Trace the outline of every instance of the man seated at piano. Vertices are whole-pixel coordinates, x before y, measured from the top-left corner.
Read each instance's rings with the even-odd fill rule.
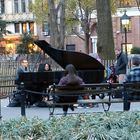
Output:
[[[21,60],[20,58],[20,65],[17,70],[16,73],[16,77],[15,81],[18,85],[19,84],[18,81],[20,73],[29,72],[30,72],[28,61],[26,58],[22,58]]]
[[[15,82],[17,88],[15,93],[14,94],[12,99],[11,100],[11,101],[8,106],[11,107],[15,107],[20,106],[21,99],[21,95],[19,91],[20,86],[19,79],[19,75],[22,73],[29,72],[30,71],[27,59],[26,58],[22,58],[19,60],[19,64],[20,64],[16,71],[16,75]]]
[[[78,86],[82,84],[84,84],[83,79],[78,76],[75,68],[74,65],[70,64],[68,64],[65,69],[65,74],[60,80],[58,84],[58,85],[71,86],[71,87],[74,86]],[[78,96],[60,96],[59,98],[59,102],[61,103],[76,102],[78,98]],[[67,114],[67,113],[69,106],[71,110],[74,111],[74,107],[73,105],[67,106],[69,105],[63,105],[63,109],[64,115],[65,117]]]

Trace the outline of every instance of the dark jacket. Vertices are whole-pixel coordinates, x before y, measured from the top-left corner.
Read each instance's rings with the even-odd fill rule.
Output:
[[[84,84],[83,79],[82,80],[79,76],[75,75],[75,80],[73,80],[71,84],[71,82],[69,82],[70,76],[69,78],[69,74],[67,74],[67,75],[61,78],[59,82],[59,85],[79,85]]]
[[[126,74],[127,69],[127,65],[128,61],[127,57],[122,51],[117,57],[117,63],[115,69],[115,74],[117,75],[122,74]]]
[[[26,68],[22,66],[21,66],[17,69],[16,73],[15,84],[19,84],[19,80],[18,82],[19,79],[19,76],[21,73],[30,72],[29,68]]]

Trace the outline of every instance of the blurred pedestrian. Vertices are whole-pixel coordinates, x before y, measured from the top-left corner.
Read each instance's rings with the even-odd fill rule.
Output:
[[[132,68],[129,73],[128,73],[126,78],[126,82],[135,83],[140,82],[140,61],[139,57],[135,56],[132,58]],[[140,92],[131,92],[129,93],[128,91],[128,99],[133,100],[140,100]],[[126,110],[129,110],[130,108],[130,101],[129,103],[128,101]]]
[[[115,53],[117,58],[116,60],[115,73],[116,74],[118,78],[118,82],[121,83],[125,82],[126,78],[127,67],[128,61],[126,54],[123,53],[120,48],[116,48],[118,49],[115,49]]]

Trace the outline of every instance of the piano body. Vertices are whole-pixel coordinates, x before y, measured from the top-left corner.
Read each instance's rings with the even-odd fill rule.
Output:
[[[36,42],[34,43],[39,47],[61,66],[64,70],[67,64],[73,64],[75,67],[77,71],[79,76],[83,79],[85,83],[99,83],[103,81],[104,79],[104,72],[105,68],[99,61],[92,57],[86,54],[79,52],[69,51],[63,50],[59,50],[55,48],[51,47],[51,45],[45,41],[43,40],[34,41]],[[46,87],[51,84],[55,83],[57,84],[64,73],[64,71],[50,71],[46,72],[36,72],[22,73],[19,80],[20,82],[24,82],[25,87],[27,86],[25,85],[36,87]]]
[[[64,69],[67,64],[73,64],[75,67],[77,71],[79,76],[82,78],[85,83],[98,83],[103,82],[104,78],[104,72],[105,68],[104,67],[99,61],[92,57],[83,53],[71,51],[59,50],[52,47],[46,41],[42,40],[39,40],[34,43],[37,45],[46,53],[52,58]],[[25,89],[39,92],[46,90],[46,88],[50,85],[55,84],[53,83],[58,84],[58,83],[60,79],[64,74],[64,70],[62,71],[57,71],[39,72],[35,72],[21,73],[19,76],[19,82],[23,82],[24,83],[24,87]],[[31,105],[32,104],[41,101],[42,97],[41,95],[30,93],[28,96]]]

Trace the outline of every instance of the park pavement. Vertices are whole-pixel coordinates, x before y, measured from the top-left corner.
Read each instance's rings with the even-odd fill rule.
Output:
[[[6,99],[2,99],[1,102],[1,110],[0,115],[2,116],[2,120],[7,120],[20,118],[21,116],[21,108],[19,107],[7,107],[7,106],[9,102],[8,98]],[[26,108],[26,116],[28,119],[32,119],[33,117],[37,117],[45,120],[49,119],[49,109],[46,107],[39,107],[31,106],[30,108]],[[86,108],[75,108],[74,114],[75,113],[83,113],[87,114],[85,113],[98,112],[104,112],[104,110],[101,104],[99,104],[98,107]],[[112,105],[111,103],[110,111],[123,111],[123,104],[121,103],[113,103]],[[130,109],[131,111],[136,110],[140,111],[140,103],[132,103],[131,105],[131,109]],[[63,112],[62,109],[57,107],[55,110],[55,114],[61,114]],[[70,110],[68,110],[69,113],[74,113]],[[60,115],[55,115],[58,116],[62,116]]]

